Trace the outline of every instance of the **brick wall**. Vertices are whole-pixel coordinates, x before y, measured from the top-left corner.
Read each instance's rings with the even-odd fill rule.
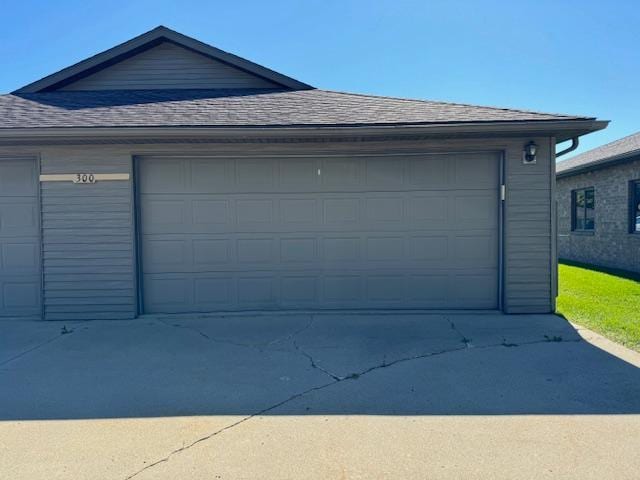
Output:
[[[603,266],[640,272],[640,234],[629,234],[629,181],[640,179],[640,158],[633,161],[585,173],[557,179],[558,220],[558,254],[560,258]],[[571,190],[587,187],[595,187],[595,232],[591,233],[571,232]]]

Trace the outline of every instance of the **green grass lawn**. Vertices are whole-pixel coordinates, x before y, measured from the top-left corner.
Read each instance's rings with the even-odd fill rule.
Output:
[[[561,262],[559,266],[559,295],[557,301],[557,312],[570,321],[588,328],[630,348],[640,351],[640,276],[632,273],[600,268],[592,266]]]

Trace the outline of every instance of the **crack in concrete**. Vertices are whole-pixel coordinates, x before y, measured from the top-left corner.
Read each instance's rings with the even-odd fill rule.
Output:
[[[176,323],[172,323],[165,321],[161,319],[156,319],[156,321],[168,327],[182,329],[191,331],[196,333],[200,336],[211,342],[241,347],[248,348],[259,349],[259,345],[249,344],[240,343],[227,340],[223,340],[213,337],[209,335],[197,328],[189,325],[185,325]]]
[[[255,349],[261,351],[265,348],[268,348],[279,343],[292,339],[306,330],[311,327],[314,322],[314,315],[310,315],[310,320],[304,327],[287,334],[284,336],[265,343],[242,343],[229,340],[223,340],[214,337],[193,326],[176,323],[172,323],[159,318],[156,321],[168,327],[193,331],[202,337],[210,341],[217,343]]]
[[[0,363],[0,368],[18,359],[23,357],[28,354],[45,346],[63,337],[73,333],[73,330],[64,330],[58,334],[48,339],[43,342],[32,347],[1,362]]]
[[[390,362],[384,361],[380,364],[373,366],[358,373],[353,373],[343,377],[336,376],[317,366],[313,358],[301,350],[298,351],[310,360],[313,366],[331,377],[333,381],[323,385],[313,387],[293,395],[277,403],[243,418],[235,422],[198,439],[190,443],[172,451],[164,457],[148,465],[125,478],[125,480],[129,480],[149,469],[169,461],[173,456],[181,453],[200,443],[204,442],[253,418],[262,415],[315,391],[319,391],[348,380],[355,380],[369,373],[411,361],[424,359],[467,350],[469,348],[468,342],[463,342],[465,346],[401,358]],[[476,349],[486,349],[499,347],[508,348],[514,348],[539,344],[556,343],[578,343],[583,341],[582,338],[566,340],[552,340],[546,339],[507,345],[503,342],[474,347]],[[457,330],[452,321],[452,329]],[[303,330],[310,327],[313,321]],[[463,339],[467,338],[459,332]]]
[[[450,317],[451,316],[445,316],[446,319],[449,323],[452,329],[453,330],[461,337],[461,341],[465,344],[465,348],[469,348],[472,347],[471,343],[471,339],[467,338],[458,328]]]
[[[338,381],[344,380],[345,378],[332,373],[319,365],[310,354],[302,349],[298,344],[294,338],[293,343],[295,348],[298,352],[309,360],[311,367],[320,371],[335,380]]]
[[[312,314],[309,315],[310,318],[308,323],[303,327],[281,338],[272,341],[267,343],[266,346],[271,346],[281,342],[294,339],[301,334],[312,327],[315,322],[316,316]]]
[[[315,387],[310,388],[302,392],[293,395],[284,400],[257,412],[253,414],[246,416],[235,422],[198,439],[190,443],[172,451],[166,456],[148,465],[134,473],[126,477],[125,480],[129,480],[143,472],[160,464],[168,462],[173,456],[181,453],[189,449],[198,444],[206,441],[249,420],[257,416],[262,415],[287,403],[314,391],[323,389],[338,382],[333,380],[333,382]]]

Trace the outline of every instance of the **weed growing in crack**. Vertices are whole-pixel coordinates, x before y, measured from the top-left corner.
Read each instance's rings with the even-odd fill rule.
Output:
[[[360,375],[361,374],[355,373],[353,373],[343,378],[348,379],[356,380],[359,379]]]
[[[67,329],[66,325],[64,325],[61,330],[60,334],[62,335],[69,334],[73,332],[73,329]]]

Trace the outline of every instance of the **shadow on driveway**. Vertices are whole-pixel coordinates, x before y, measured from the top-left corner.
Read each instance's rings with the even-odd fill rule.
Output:
[[[136,321],[0,323],[0,420],[119,418],[209,415],[479,415],[556,414],[640,414],[640,369],[584,341],[566,320],[552,315],[537,315],[333,314],[140,318]]]

